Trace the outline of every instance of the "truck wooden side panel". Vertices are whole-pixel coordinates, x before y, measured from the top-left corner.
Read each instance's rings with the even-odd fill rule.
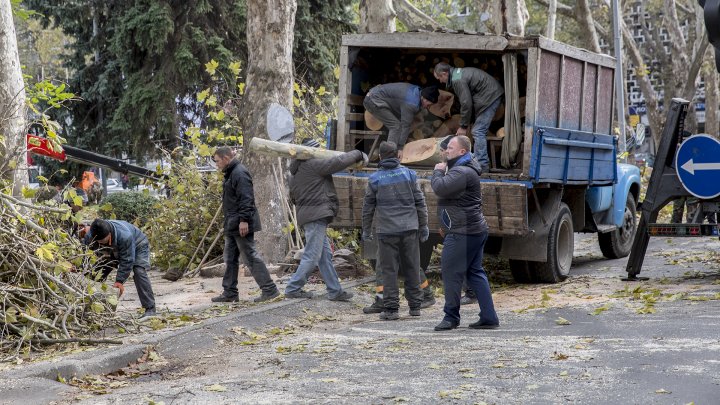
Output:
[[[521,183],[493,182],[481,182],[483,201],[483,212],[488,222],[491,235],[496,236],[524,235],[528,232],[527,207],[527,187]],[[368,178],[345,175],[337,175],[333,177],[340,204],[339,212],[331,226],[341,228],[362,228],[362,206]],[[425,196],[429,217],[429,228],[433,231],[439,230],[437,207],[437,198],[432,191],[429,179],[419,179],[419,185]]]

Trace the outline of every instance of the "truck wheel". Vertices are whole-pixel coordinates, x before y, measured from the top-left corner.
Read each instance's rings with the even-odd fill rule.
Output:
[[[598,239],[601,251],[606,258],[611,259],[621,258],[628,256],[631,250],[637,227],[636,206],[634,198],[632,194],[628,194],[623,219],[623,223],[621,227],[611,232],[602,233],[598,234]]]
[[[565,280],[568,276],[572,264],[574,245],[574,233],[571,213],[568,207],[565,203],[561,203],[557,216],[552,225],[548,236],[547,253],[547,262],[532,262],[532,273],[538,282],[547,283],[556,283]]]
[[[514,260],[510,259],[509,262],[511,273],[515,282],[517,283],[526,284],[534,282],[532,275],[533,274],[528,261],[520,260]]]

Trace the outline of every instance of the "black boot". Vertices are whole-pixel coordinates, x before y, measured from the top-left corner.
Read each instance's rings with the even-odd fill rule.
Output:
[[[376,296],[374,303],[369,306],[364,307],[363,309],[363,313],[367,314],[382,313],[384,310],[384,306],[383,301],[380,297]]]

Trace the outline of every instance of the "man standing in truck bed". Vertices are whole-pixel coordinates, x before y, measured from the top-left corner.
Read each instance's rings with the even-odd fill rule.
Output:
[[[439,90],[435,86],[422,89],[418,86],[407,83],[401,82],[399,83],[391,83],[375,86],[367,94],[363,103],[365,109],[381,122],[389,130],[388,141],[396,144],[398,149],[401,153],[409,134],[414,117],[422,108],[426,108],[438,102]]]
[[[457,135],[467,135],[467,130],[472,123],[472,135],[474,139],[474,155],[481,167],[483,173],[488,171],[490,163],[488,155],[486,136],[491,123],[497,109],[500,105],[504,91],[500,83],[483,70],[471,67],[455,68],[444,62],[439,62],[434,69],[434,76],[454,92],[459,99],[461,107],[461,118],[460,127],[457,131]]]

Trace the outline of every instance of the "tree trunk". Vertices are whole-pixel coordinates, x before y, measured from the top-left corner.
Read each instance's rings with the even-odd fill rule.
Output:
[[[598,37],[594,21],[588,0],[579,0],[575,9],[576,19],[585,37],[585,41],[589,50],[597,53],[601,53]]]
[[[246,103],[241,107],[243,118],[243,142],[248,145],[253,136],[267,139],[266,114],[270,105],[274,102],[292,109],[293,70],[292,61],[295,15],[297,7],[296,0],[247,0],[247,35],[248,57],[247,84],[245,97]],[[280,206],[280,193],[286,192],[276,187],[271,168],[277,159],[252,153],[246,150],[243,159],[253,176],[255,199],[262,221],[263,231],[256,236],[259,250],[269,262],[276,262],[285,257],[284,249],[278,247],[287,246],[282,230],[289,219],[284,218]]]
[[[360,0],[359,6],[360,18],[359,33],[390,33],[396,31],[396,25],[395,20],[396,14],[394,9],[392,0]]]
[[[475,7],[479,15],[486,13],[490,15],[490,19],[484,22],[488,29],[488,34],[501,35],[504,31],[504,27],[502,15],[502,2],[506,0],[494,0],[490,1],[484,0],[475,0]]]
[[[28,183],[26,166],[25,149],[25,131],[26,101],[25,92],[17,45],[17,41],[10,0],[0,0],[0,176],[9,180],[14,180],[13,195],[19,195],[22,187]],[[9,164],[11,160],[17,162],[17,170],[13,170]]]
[[[550,39],[554,39],[555,35],[556,22],[557,10],[557,0],[550,0],[548,8],[548,21],[546,29],[546,36]]]
[[[416,30],[432,31],[441,30],[443,27],[433,19],[417,8],[407,0],[393,0],[392,3],[397,12],[397,16],[409,31]]]
[[[525,25],[529,19],[529,13],[526,5],[525,0],[494,0],[490,1],[476,0],[475,7],[480,13],[485,12],[489,13],[491,17],[486,23],[491,34],[501,35],[507,33],[518,36],[524,36]]]
[[[705,55],[705,62],[703,68],[703,74],[705,85],[705,133],[709,134],[720,139],[720,124],[718,116],[718,112],[720,108],[718,89],[718,74],[716,70],[715,61],[714,48],[707,51]]]
[[[418,164],[431,166],[442,161],[442,156],[440,144],[447,136],[436,138],[430,138],[408,142],[403,149],[402,164]]]

